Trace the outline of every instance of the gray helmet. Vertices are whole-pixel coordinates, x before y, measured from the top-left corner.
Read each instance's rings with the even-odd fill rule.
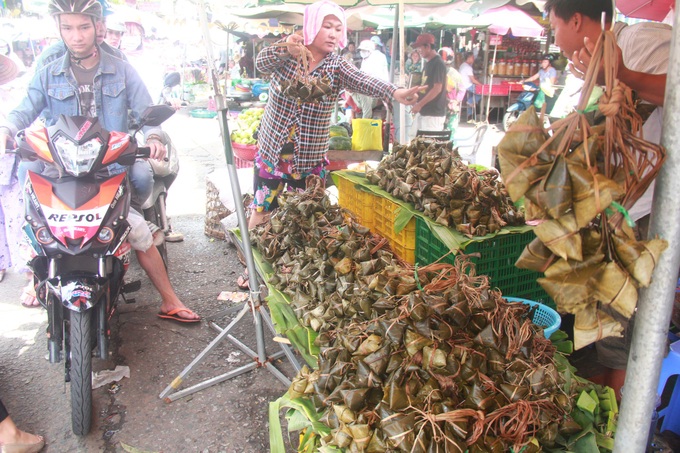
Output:
[[[48,7],[48,12],[52,17],[64,14],[82,14],[91,16],[96,20],[102,20],[102,7],[98,0],[50,0]]]

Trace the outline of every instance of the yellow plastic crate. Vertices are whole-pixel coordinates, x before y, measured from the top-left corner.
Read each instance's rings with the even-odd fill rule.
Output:
[[[416,244],[416,218],[412,218],[400,232],[395,233],[395,221],[400,209],[402,209],[400,205],[380,196],[374,196],[373,210],[374,224],[373,231],[388,239],[391,247],[398,256],[405,261],[411,264],[415,264]]]
[[[353,213],[357,219],[358,223],[372,230],[374,229],[373,220],[374,201],[377,197],[371,193],[357,188],[355,184],[338,173],[337,175],[338,199],[338,205]]]

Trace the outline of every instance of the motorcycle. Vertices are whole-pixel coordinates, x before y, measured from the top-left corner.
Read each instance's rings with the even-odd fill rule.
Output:
[[[149,160],[153,171],[153,189],[148,199],[142,203],[143,214],[145,219],[160,228],[163,233],[162,238],[162,242],[156,243],[157,247],[167,270],[168,264],[168,258],[166,241],[179,241],[183,240],[183,236],[179,233],[173,232],[166,211],[166,203],[168,190],[178,175],[179,167],[179,161],[176,148],[175,149],[169,136],[166,132],[161,132],[161,140],[166,144],[167,156],[163,161]]]
[[[523,91],[518,97],[515,103],[508,107],[503,117],[502,124],[503,130],[507,132],[512,124],[518,119],[520,115],[532,105],[540,111],[544,103],[547,105],[545,123],[546,129],[550,123],[548,117],[552,116],[550,113],[562,89],[560,88],[555,90],[553,97],[547,97],[540,88],[539,86],[531,82],[525,82],[523,85]]]
[[[166,213],[166,203],[168,190],[178,175],[179,167],[179,160],[177,152],[167,132],[161,132],[161,139],[166,146],[167,152],[166,158],[162,161],[149,160],[153,171],[153,189],[150,197],[142,202],[143,215],[146,220],[159,227],[163,234],[164,240],[156,245],[167,269],[168,259],[166,242],[178,242],[184,239],[180,233],[173,232]],[[172,96],[173,88],[181,83],[181,78],[179,72],[170,72],[164,78],[164,86],[159,97],[158,104],[165,104],[177,109],[177,104]]]
[[[46,127],[39,124],[21,131],[17,136],[17,152],[22,160],[39,160],[45,164],[47,170],[41,174],[29,171],[27,176],[24,231],[35,253],[30,265],[34,274],[37,298],[48,314],[47,338],[50,363],[59,363],[63,358],[65,365],[65,381],[71,384],[71,416],[73,432],[81,437],[91,430],[92,404],[92,356],[107,360],[110,330],[109,322],[116,309],[118,297],[139,289],[139,283],[125,285],[124,278],[131,248],[126,239],[131,229],[127,219],[130,205],[130,186],[126,172],[111,176],[105,168],[114,162],[129,167],[138,158],[149,157],[149,148],[138,146],[134,134],[106,131],[96,118],[60,116],[54,126]],[[145,126],[158,126],[174,113],[173,108],[162,105],[149,107],[144,113],[137,130]]]
[[[522,85],[524,91],[520,94],[515,102],[507,108],[502,121],[502,129],[507,132],[512,124],[518,119],[520,115],[536,102],[540,90],[539,86],[531,82],[527,82]]]

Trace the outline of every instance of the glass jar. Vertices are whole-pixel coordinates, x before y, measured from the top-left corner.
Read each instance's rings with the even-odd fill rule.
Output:
[[[513,60],[508,60],[506,66],[506,76],[514,76],[514,64]]]
[[[530,64],[528,60],[524,60],[522,64],[521,76],[525,78],[530,76]]]
[[[520,60],[516,60],[514,66],[514,76],[519,77],[523,76],[522,75],[522,63]]]
[[[502,58],[498,64],[496,71],[498,76],[505,76],[506,74],[506,61],[503,59]]]

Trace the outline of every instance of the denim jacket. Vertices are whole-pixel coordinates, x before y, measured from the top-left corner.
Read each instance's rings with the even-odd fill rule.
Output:
[[[45,119],[46,127],[55,124],[60,114],[75,116],[81,114],[77,83],[70,70],[70,60],[67,53],[45,66],[35,73],[29,85],[26,96],[19,105],[8,114],[7,120],[0,125],[7,127],[14,136],[18,131],[27,127],[42,114]],[[133,120],[138,121],[144,109],[152,104],[152,99],[145,85],[136,70],[127,62],[100,51],[100,63],[94,78],[94,93],[97,116],[104,127],[110,131],[128,132],[128,110]],[[145,128],[145,135],[156,134],[160,132],[158,128]]]

